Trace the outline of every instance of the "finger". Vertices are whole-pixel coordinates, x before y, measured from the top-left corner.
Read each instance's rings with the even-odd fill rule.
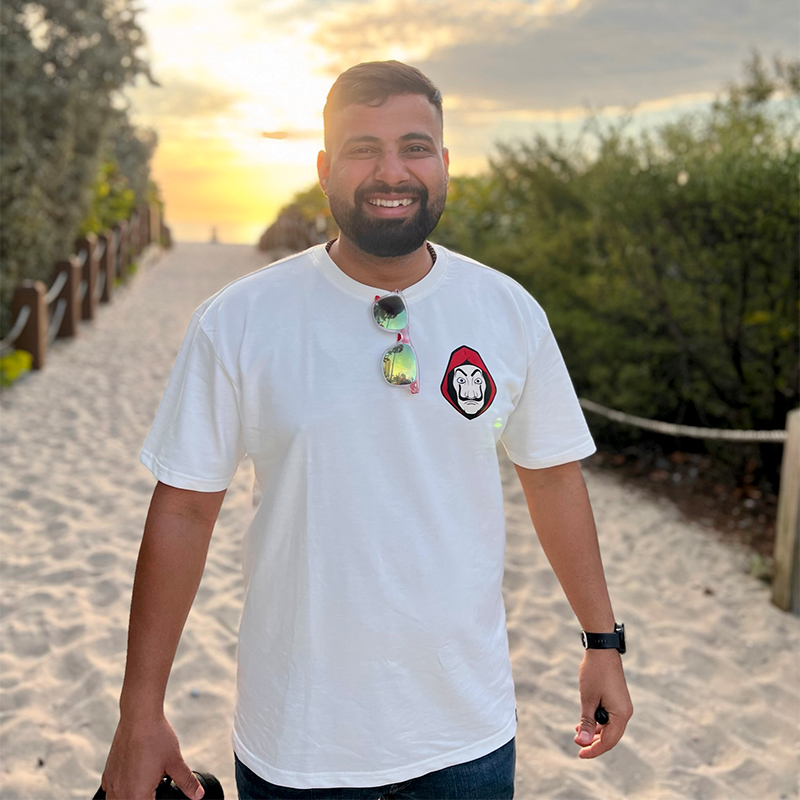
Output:
[[[176,762],[174,766],[170,764],[170,770],[169,774],[171,779],[185,795],[193,800],[200,800],[204,795],[204,790],[191,770],[183,759]]]
[[[601,755],[614,747],[620,740],[625,730],[626,724],[620,720],[616,720],[612,718],[607,725],[602,728],[599,735],[587,746],[582,748],[578,754],[580,758],[594,758]]]
[[[581,746],[587,746],[591,744],[597,728],[597,724],[594,718],[593,710],[585,706],[582,710],[582,714],[580,722],[576,729],[577,733],[574,741]]]

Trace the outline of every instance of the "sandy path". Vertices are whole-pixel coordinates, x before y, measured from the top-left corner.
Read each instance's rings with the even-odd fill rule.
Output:
[[[170,255],[146,267],[75,341],[55,347],[45,370],[24,380],[0,397],[2,591],[0,641],[0,798],[89,798],[95,790],[116,723],[133,568],[154,479],[137,459],[193,308],[225,283],[262,265],[264,256],[245,246],[178,245]],[[571,741],[578,714],[576,684],[581,650],[575,622],[539,548],[511,465],[503,458],[508,524],[506,599],[519,710],[517,798],[532,798],[743,798],[747,800],[798,797],[798,720],[800,716],[800,621],[770,606],[767,587],[747,575],[747,555],[682,520],[671,505],[653,502],[606,475],[587,473],[617,615],[628,624],[631,652],[624,658],[637,714],[616,751],[595,762],[579,762]],[[228,492],[213,539],[206,572],[178,653],[168,692],[168,711],[190,765],[219,774],[231,797],[235,795],[229,737],[233,701],[235,643],[242,595],[239,562],[241,535],[251,516],[252,469],[244,462]]]

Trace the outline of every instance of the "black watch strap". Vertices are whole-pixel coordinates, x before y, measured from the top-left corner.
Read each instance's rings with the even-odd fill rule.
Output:
[[[615,625],[613,633],[595,633],[583,631],[581,633],[583,645],[585,649],[616,649],[621,655],[626,652],[624,625],[617,622]]]

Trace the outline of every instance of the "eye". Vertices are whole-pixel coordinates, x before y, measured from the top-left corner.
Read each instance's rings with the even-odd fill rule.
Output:
[[[474,379],[474,383],[478,384],[482,384],[483,382],[481,377],[477,376]]]
[[[423,155],[429,153],[429,149],[426,145],[416,144],[418,145],[413,145],[407,148],[406,152],[413,155]]]
[[[466,383],[466,379],[463,377],[457,377],[457,380],[456,378],[457,383],[462,384],[462,385]]]

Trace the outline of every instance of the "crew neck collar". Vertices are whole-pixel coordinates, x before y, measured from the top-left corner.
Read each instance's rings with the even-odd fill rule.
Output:
[[[382,296],[390,292],[388,290],[362,283],[350,277],[339,268],[327,252],[326,244],[320,244],[312,249],[311,254],[316,265],[325,277],[341,289],[351,295],[372,302],[377,295]],[[447,253],[445,249],[438,245],[430,243],[437,256],[429,272],[417,282],[402,290],[405,298],[410,301],[420,299],[431,293],[438,285],[444,277],[447,266]]]

